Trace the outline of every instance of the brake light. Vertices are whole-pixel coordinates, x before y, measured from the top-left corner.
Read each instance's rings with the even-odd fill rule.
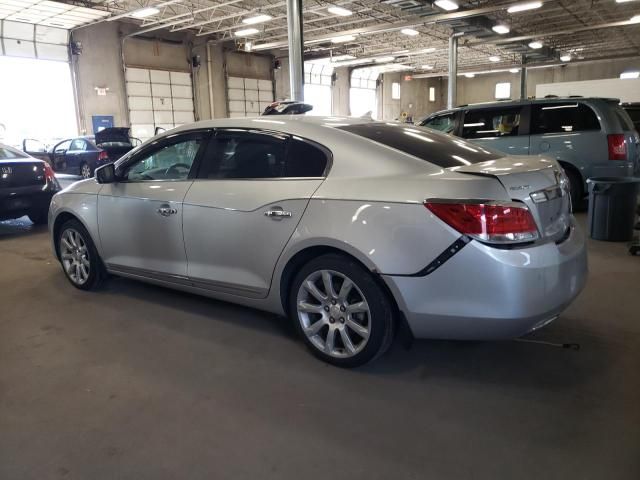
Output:
[[[49,163],[45,162],[44,165],[44,174],[47,181],[48,182],[55,182],[55,174],[52,168]]]
[[[532,241],[538,238],[538,231],[534,220],[527,206],[510,203],[462,203],[434,202],[426,201],[425,207],[446,223],[461,233],[481,241],[491,243],[515,243]]]
[[[611,134],[607,136],[608,142],[608,146],[609,160],[627,160],[627,154],[626,143],[624,134]]]
[[[100,151],[98,154],[97,160],[100,161],[108,160],[108,154],[107,152],[103,150],[104,151]]]

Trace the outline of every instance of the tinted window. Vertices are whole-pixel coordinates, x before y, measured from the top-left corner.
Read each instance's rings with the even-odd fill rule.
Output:
[[[441,115],[427,120],[421,125],[436,130],[448,133],[452,132],[455,128],[455,114],[451,114]]]
[[[127,167],[124,177],[129,181],[170,180],[182,180],[187,179],[193,163],[206,137],[203,133],[176,139],[172,142],[147,153],[143,153],[134,160],[132,164]]]
[[[309,143],[299,139],[293,138],[289,143],[287,153],[287,159],[283,174],[284,177],[320,177],[324,176],[327,165],[327,156],[323,150]]]
[[[562,133],[581,131],[600,130],[600,123],[594,111],[589,107],[581,103],[567,102],[562,103],[555,103],[533,104],[531,118],[531,134]]]
[[[396,149],[444,168],[466,165],[496,159],[504,156],[504,154],[489,150],[481,146],[468,143],[460,139],[418,127],[410,127],[400,124],[372,123],[361,124],[338,127],[341,129]]]
[[[483,110],[472,110],[465,113],[462,138],[472,138],[470,139],[501,137],[518,135],[520,124],[520,119],[521,107],[506,108]]]
[[[12,159],[21,158],[27,158],[27,155],[17,150],[7,146],[0,145],[0,160]]]

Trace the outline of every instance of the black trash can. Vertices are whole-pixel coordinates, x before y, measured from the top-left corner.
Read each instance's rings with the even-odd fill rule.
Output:
[[[628,241],[632,239],[636,207],[638,200],[638,187],[640,183],[640,178],[626,177],[594,177],[587,180],[589,193],[588,226],[590,237],[596,240],[613,241]]]

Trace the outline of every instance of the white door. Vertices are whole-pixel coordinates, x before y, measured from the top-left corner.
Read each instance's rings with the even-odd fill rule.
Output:
[[[160,127],[165,131],[183,124],[194,122],[194,108],[191,75],[186,72],[133,68],[127,67],[125,76],[131,131],[131,135],[144,141],[154,135],[156,128]]]
[[[273,82],[270,80],[235,77],[227,77],[227,89],[229,118],[258,116],[264,111],[267,106],[273,102]]]

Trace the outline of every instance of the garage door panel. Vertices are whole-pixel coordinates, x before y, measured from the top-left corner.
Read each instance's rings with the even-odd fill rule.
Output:
[[[259,102],[255,101],[247,101],[245,104],[245,108],[248,115],[251,114],[255,114],[260,113],[260,106]]]
[[[244,89],[244,80],[243,78],[235,77],[228,77],[227,81],[227,85],[228,89]]]
[[[151,86],[149,83],[127,82],[127,93],[131,96],[151,96]]]
[[[272,82],[269,80],[258,80],[258,88],[261,90],[266,90],[271,91],[272,89]]]
[[[149,124],[154,123],[154,112],[147,110],[130,110],[130,121],[133,125],[134,123],[138,124]]]
[[[168,84],[164,84],[152,83],[151,86],[153,96],[160,97],[171,97],[171,86]]]
[[[151,97],[136,96],[128,97],[128,102],[130,110],[152,110],[153,106]]]
[[[126,68],[125,79],[129,82],[143,82],[148,83],[150,82],[149,71],[145,69],[131,68]]]
[[[255,101],[259,100],[259,92],[256,90],[245,90],[245,99],[248,101]]]
[[[229,89],[228,92],[228,99],[231,100],[244,100],[245,98],[244,94],[244,90],[236,89]]]
[[[35,58],[35,43],[23,40],[17,40],[6,38],[4,40],[5,54],[8,56],[15,56],[20,57]]]
[[[38,59],[46,60],[61,61],[68,61],[68,49],[66,45],[58,45],[43,43],[37,43],[36,46]]]
[[[131,136],[139,139],[143,141],[154,136],[154,130],[155,128],[153,124],[135,124],[131,123]]]
[[[170,81],[172,85],[178,85],[191,87],[191,77],[189,73],[183,72],[170,72]]]
[[[243,113],[237,112],[230,112],[230,118],[241,118],[247,116]]]
[[[172,111],[156,111],[152,113],[152,117],[151,121],[156,124],[174,123],[174,115]]]
[[[174,109],[172,103],[171,98],[167,97],[153,97],[152,105],[154,111],[170,111]]]
[[[29,40],[33,41],[34,37],[34,25],[30,23],[17,22],[13,21],[5,20],[3,23],[3,30],[2,35],[7,39],[12,39]]]
[[[245,89],[249,89],[258,90],[258,81],[257,79],[245,78],[244,81],[245,85]]]
[[[149,70],[150,78],[152,83],[167,84],[171,83],[170,82],[170,75],[168,71],[153,70]]]
[[[244,100],[230,100],[229,103],[229,110],[232,112],[240,112],[244,113],[245,105],[245,104]]]
[[[190,86],[176,85],[172,84],[171,88],[172,92],[171,93],[173,98],[187,98],[191,99],[192,97],[192,90]]]
[[[271,91],[266,91],[260,90],[259,93],[259,100],[262,102],[273,102],[273,95]]]
[[[190,99],[183,99],[177,98],[173,100],[173,106],[174,110],[179,111],[189,111],[193,112],[194,108],[193,101]]]
[[[179,111],[175,111],[174,114],[174,120],[176,124],[180,124],[191,123],[195,122],[194,113],[190,111],[185,111],[183,112]]]
[[[36,25],[35,34],[36,42],[48,43],[49,44],[62,45],[66,47],[68,43],[68,31],[64,29],[51,27],[42,25]]]

